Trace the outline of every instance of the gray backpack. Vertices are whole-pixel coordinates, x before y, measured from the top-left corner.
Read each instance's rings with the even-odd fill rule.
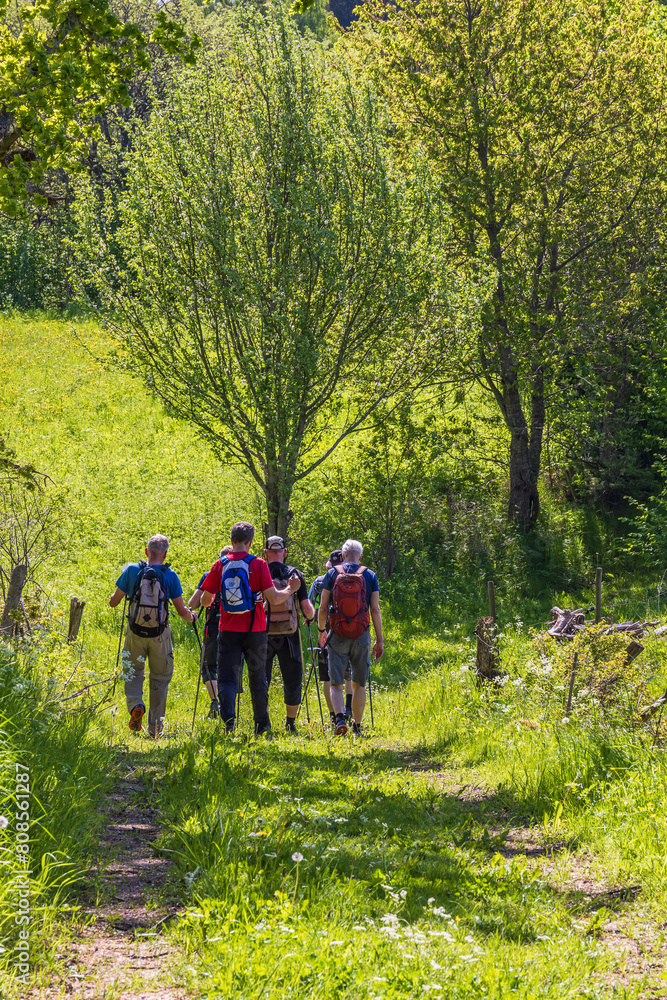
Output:
[[[155,637],[161,635],[168,623],[168,597],[162,571],[167,568],[169,564],[165,564],[160,568],[149,566],[143,560],[140,564],[140,571],[131,596],[128,612],[128,623],[131,631],[141,637]]]

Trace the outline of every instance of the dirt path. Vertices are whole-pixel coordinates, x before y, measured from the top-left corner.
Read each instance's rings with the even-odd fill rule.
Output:
[[[100,840],[98,862],[92,871],[97,877],[96,890],[80,900],[83,916],[88,919],[71,927],[66,941],[57,948],[58,970],[53,971],[48,985],[31,992],[30,1000],[53,1000],[64,997],[80,1000],[120,1000],[131,996],[135,1000],[191,1000],[192,995],[179,988],[168,972],[174,952],[162,933],[169,920],[177,911],[177,904],[169,905],[170,862],[154,853],[153,845],[159,834],[156,808],[151,802],[146,779],[154,769],[142,754],[129,754],[122,758],[121,777],[107,801],[106,820]]]

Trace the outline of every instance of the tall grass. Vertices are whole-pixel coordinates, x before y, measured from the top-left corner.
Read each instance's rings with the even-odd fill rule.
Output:
[[[43,664],[38,655],[25,656],[0,644],[0,813],[9,823],[0,833],[0,857],[3,875],[0,879],[0,939],[5,950],[0,953],[0,974],[5,973],[9,989],[14,968],[12,949],[18,940],[17,900],[12,880],[17,871],[16,848],[18,833],[26,829],[17,805],[17,766],[29,772],[29,848],[30,866],[31,970],[39,966],[50,948],[49,935],[36,933],[35,928],[50,925],[61,910],[72,906],[89,868],[91,855],[96,853],[97,836],[102,820],[98,805],[110,784],[112,767],[106,746],[90,737],[94,717],[86,711],[66,712],[49,697],[40,670]],[[18,799],[22,806],[26,797],[19,790]]]

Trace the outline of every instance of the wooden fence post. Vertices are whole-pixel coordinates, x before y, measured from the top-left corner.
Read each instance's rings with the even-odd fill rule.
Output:
[[[476,662],[477,683],[481,684],[483,680],[493,680],[501,675],[499,663],[496,616],[494,585],[492,581],[488,581],[489,617],[482,617],[478,619],[475,634],[477,639]]]
[[[69,643],[74,642],[77,638],[86,602],[78,599],[77,597],[72,597],[70,605],[69,623],[67,641]]]

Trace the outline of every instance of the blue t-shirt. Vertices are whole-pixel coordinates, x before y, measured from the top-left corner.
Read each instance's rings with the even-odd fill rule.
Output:
[[[170,567],[166,567],[162,564],[149,564],[154,568],[162,571],[166,593],[169,599],[177,598],[182,596],[182,589],[180,581],[177,575]],[[139,563],[131,563],[124,568],[120,576],[116,582],[116,586],[125,594],[131,597],[141,568]]]
[[[372,592],[379,592],[379,584],[377,576],[372,570],[365,568],[362,574],[366,584],[367,600],[369,607]],[[321,590],[327,590],[333,592],[335,580],[337,575],[337,567],[332,567],[324,577]],[[353,573],[359,569],[359,564],[343,563],[342,567],[345,572]]]

